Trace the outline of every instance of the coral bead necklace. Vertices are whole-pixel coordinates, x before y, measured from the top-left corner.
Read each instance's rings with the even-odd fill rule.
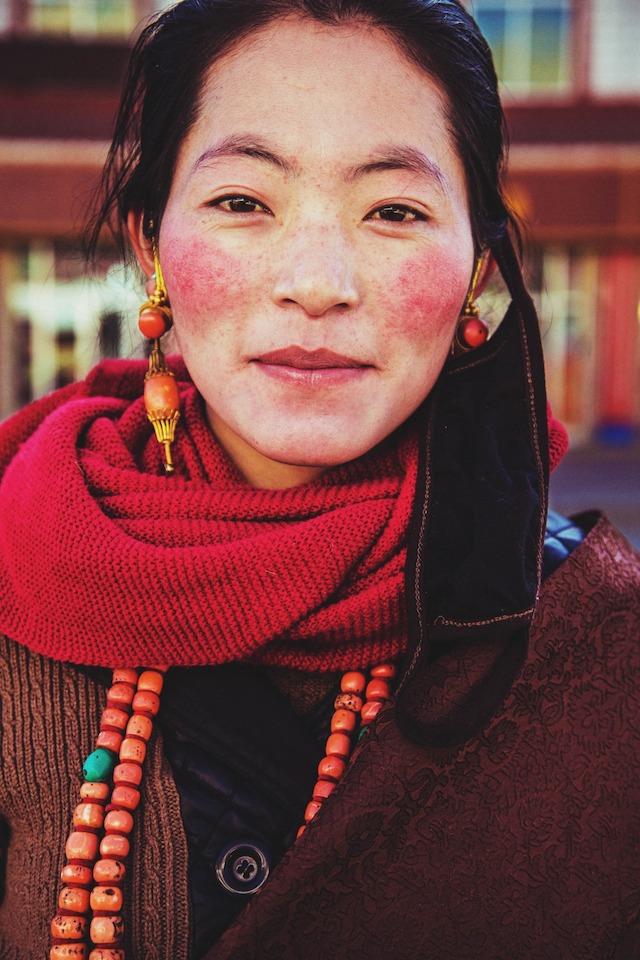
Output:
[[[312,798],[305,811],[305,822],[298,831],[298,837],[304,832],[308,823],[313,819],[344,774],[353,748],[354,739],[362,734],[375,717],[384,703],[392,698],[392,684],[396,671],[395,664],[387,663],[371,668],[369,683],[365,674],[359,671],[345,673],[341,681],[341,691],[334,701],[334,711],[331,722],[330,734],[326,743],[325,754],[318,767],[318,779],[313,790]]]
[[[154,666],[141,671],[127,668],[114,670],[112,684],[107,693],[107,704],[102,714],[95,750],[86,760],[83,771],[85,779],[80,791],[81,801],[74,810],[72,830],[66,844],[67,861],[61,872],[62,887],[58,899],[58,911],[51,924],[53,941],[49,960],[124,960],[125,954],[122,943],[124,933],[122,888],[130,846],[129,837],[134,826],[133,814],[139,803],[143,764],[153,725],[153,717],[158,713],[166,666]],[[95,946],[89,953],[89,939]]]
[[[123,884],[134,822],[133,815],[139,803],[144,759],[153,727],[153,717],[158,713],[166,666],[153,666],[140,671],[128,668],[114,670],[94,752],[87,758],[83,770],[85,780],[80,789],[80,801],[73,813],[72,829],[66,844],[66,862],[62,870],[57,912],[51,923],[52,943],[49,960],[124,960]],[[352,671],[342,676],[340,692],[336,698],[325,754],[318,767],[318,778],[297,836],[302,834],[330,795],[345,772],[355,739],[375,717],[383,704],[391,698],[396,666],[388,663],[371,668],[369,682],[364,672]]]

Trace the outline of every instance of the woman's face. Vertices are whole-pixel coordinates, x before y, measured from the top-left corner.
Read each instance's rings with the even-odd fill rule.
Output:
[[[430,391],[444,363],[471,278],[474,254],[464,173],[447,128],[444,99],[436,84],[411,63],[381,30],[360,25],[332,27],[295,18],[273,24],[243,42],[211,68],[204,86],[199,116],[181,148],[159,238],[159,251],[181,353],[205,403],[210,425],[245,477],[257,486],[289,486],[366,453],[406,420]]]

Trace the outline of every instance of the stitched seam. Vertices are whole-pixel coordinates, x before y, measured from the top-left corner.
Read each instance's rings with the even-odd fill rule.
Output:
[[[461,627],[483,626],[512,620],[527,619],[531,617],[535,608],[532,606],[519,613],[513,614],[506,614],[484,620],[462,621],[451,620],[442,616],[436,618],[434,625]]]

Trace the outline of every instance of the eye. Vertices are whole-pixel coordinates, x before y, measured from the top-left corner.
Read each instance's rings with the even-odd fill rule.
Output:
[[[210,206],[219,208],[229,213],[250,214],[260,212],[270,213],[269,209],[258,201],[250,197],[241,195],[231,195],[218,198],[210,203]]]
[[[372,219],[395,223],[402,223],[427,220],[426,216],[413,208],[402,204],[387,204],[378,208],[368,215],[367,219]]]

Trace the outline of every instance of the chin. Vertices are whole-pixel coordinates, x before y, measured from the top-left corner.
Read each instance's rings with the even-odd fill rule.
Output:
[[[339,466],[363,456],[380,441],[377,439],[368,444],[360,438],[350,443],[344,441],[337,445],[334,438],[327,441],[317,437],[312,439],[293,443],[289,440],[286,444],[266,444],[259,449],[263,456],[281,464],[299,467],[322,468],[330,468]]]

